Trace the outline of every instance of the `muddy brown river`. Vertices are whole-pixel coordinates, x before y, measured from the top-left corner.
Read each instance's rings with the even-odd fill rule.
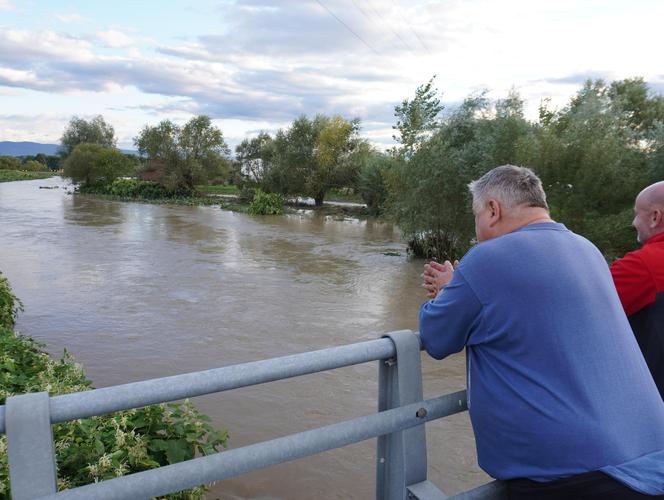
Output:
[[[209,207],[171,206],[116,202],[68,194],[68,183],[58,177],[44,180],[0,183],[0,268],[26,306],[16,329],[47,344],[49,352],[58,357],[66,347],[82,365],[96,387],[106,386],[200,370],[374,339],[391,330],[416,329],[418,306],[425,298],[419,283],[422,261],[408,258],[396,228],[388,224],[320,216],[310,211],[284,216],[253,217]],[[216,425],[230,430],[230,449],[376,412],[378,364],[368,364],[193,399]],[[375,439],[217,483],[208,495],[209,499],[369,499],[375,495]],[[449,495],[489,480],[476,465],[474,442],[466,413],[427,424],[429,478]],[[423,356],[425,398],[465,388],[465,361],[462,353],[439,362]]]

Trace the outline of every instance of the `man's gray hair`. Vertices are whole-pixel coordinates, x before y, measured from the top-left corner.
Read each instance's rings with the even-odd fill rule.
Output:
[[[492,169],[477,180],[471,182],[468,187],[473,197],[473,206],[476,211],[481,209],[488,198],[494,198],[498,200],[507,208],[512,208],[522,205],[529,207],[540,207],[548,210],[546,195],[543,189],[541,180],[531,169],[512,165],[504,165]]]

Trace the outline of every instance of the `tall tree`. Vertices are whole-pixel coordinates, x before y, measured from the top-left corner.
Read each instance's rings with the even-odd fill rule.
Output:
[[[231,163],[228,157],[230,151],[220,130],[212,125],[210,118],[206,116],[198,116],[191,119],[181,128],[169,120],[164,120],[156,126],[145,126],[134,140],[140,154],[145,157],[149,167],[158,165],[164,170],[159,182],[172,191],[182,190],[193,191],[196,185],[204,183],[213,178],[230,176]]]
[[[106,148],[115,148],[116,144],[114,129],[111,125],[107,123],[100,114],[90,120],[86,120],[76,116],[72,117],[69,123],[65,129],[61,138],[61,153],[65,158],[72,152],[77,145],[85,143],[90,144],[96,144]]]
[[[440,124],[439,115],[444,108],[438,97],[438,91],[434,86],[435,75],[427,83],[420,86],[416,89],[415,96],[412,100],[404,99],[401,104],[396,106],[394,114],[398,121],[393,128],[399,133],[392,137],[403,146],[398,150],[399,155],[407,159],[411,157],[421,143],[431,136]]]
[[[245,139],[236,147],[235,152],[236,161],[239,163],[241,173],[250,183],[254,183],[266,192],[278,190],[269,185],[270,173],[273,166],[275,153],[275,147],[273,138],[267,132],[261,132],[258,136],[250,139]]]

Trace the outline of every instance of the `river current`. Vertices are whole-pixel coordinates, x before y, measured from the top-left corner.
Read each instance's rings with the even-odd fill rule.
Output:
[[[76,195],[66,181],[57,177],[44,180],[0,183],[0,268],[26,306],[16,329],[46,343],[49,353],[58,357],[66,347],[83,366],[95,388],[218,367],[374,339],[391,330],[417,329],[417,309],[425,297],[419,281],[423,261],[407,257],[397,229],[388,224],[318,215],[308,210],[285,216],[254,217],[213,208],[117,202]],[[230,449],[376,412],[378,364],[368,364],[193,399],[217,426],[229,429]],[[217,483],[207,497],[211,499],[318,499],[373,498],[375,485],[375,439]],[[476,464],[474,442],[467,412],[427,424],[429,478],[449,495],[489,480]],[[425,398],[465,388],[465,362],[463,353],[438,362],[422,354]]]

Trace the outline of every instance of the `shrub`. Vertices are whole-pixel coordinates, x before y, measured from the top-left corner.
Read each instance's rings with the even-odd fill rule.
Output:
[[[23,306],[20,300],[13,294],[8,281],[0,271],[0,328],[13,328],[18,312],[23,310]]]
[[[283,206],[284,200],[279,194],[273,193],[266,193],[260,190],[257,190],[251,203],[249,209],[249,213],[255,215],[277,215],[283,213]]]
[[[226,446],[228,438],[227,431],[214,431],[207,416],[201,414],[189,401],[178,404],[162,404],[53,425],[53,433],[58,471],[58,486],[60,490],[79,486],[193,458],[197,454],[210,454]],[[0,332],[0,404],[4,404],[7,397],[19,393],[46,391],[51,395],[56,395],[89,390],[92,384],[66,350],[60,361],[53,360],[42,351],[43,345],[29,338],[17,334],[10,329],[20,303],[12,293],[6,279],[0,276],[0,296],[3,317]],[[0,499],[10,499],[7,457],[7,437],[3,434],[0,438]],[[169,495],[171,499],[202,499],[207,488],[202,486]],[[10,321],[5,317],[8,311]]]
[[[37,172],[42,171],[47,171],[49,170],[47,165],[38,161],[32,160],[28,160],[21,164],[20,168],[21,170]]]

